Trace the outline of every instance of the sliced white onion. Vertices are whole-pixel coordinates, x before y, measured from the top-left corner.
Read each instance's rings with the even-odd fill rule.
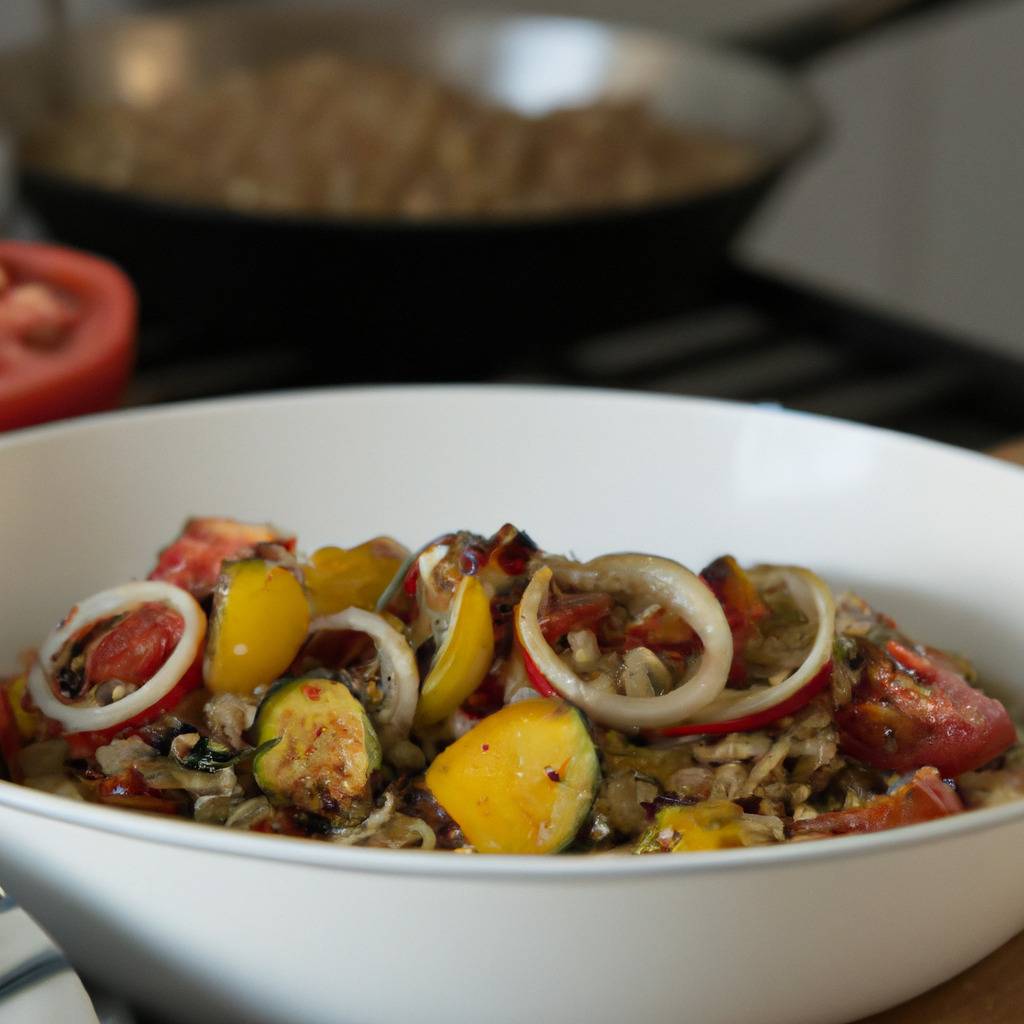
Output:
[[[385,690],[384,703],[374,716],[381,727],[381,739],[385,746],[408,736],[415,714],[419,692],[419,675],[413,651],[404,637],[380,615],[353,607],[340,612],[314,620],[309,628],[311,632],[326,630],[349,630],[367,634],[374,642],[380,663],[381,680]]]
[[[820,577],[805,568],[788,566],[759,566],[749,572],[761,591],[781,583],[787,587],[800,610],[816,625],[815,638],[803,662],[791,675],[775,685],[758,685],[743,691],[724,691],[716,700],[693,717],[694,722],[708,724],[746,717],[766,711],[791,698],[816,677],[831,658],[835,632],[835,605],[830,589]]]
[[[519,640],[537,668],[562,697],[585,711],[593,720],[616,729],[632,732],[679,723],[710,704],[725,687],[733,655],[732,634],[720,604],[701,579],[674,561],[649,555],[628,554],[603,556],[579,567],[571,563],[557,563],[558,576],[579,590],[652,597],[670,612],[681,616],[700,636],[704,649],[697,673],[679,688],[654,697],[633,697],[601,691],[589,686],[570,669],[544,639],[539,623],[540,607],[554,573],[548,565],[537,571],[528,585],[515,615]]]
[[[127,583],[95,594],[77,604],[62,623],[43,641],[28,680],[28,689],[36,705],[43,714],[61,723],[67,732],[104,730],[120,724],[143,712],[167,695],[182,678],[193,663],[205,639],[206,617],[197,601],[186,591],[170,583],[159,581],[140,581]],[[90,625],[134,609],[149,602],[163,603],[182,616],[184,627],[182,636],[174,650],[155,674],[136,691],[107,705],[65,703],[56,696],[52,684],[52,673],[68,642]]]

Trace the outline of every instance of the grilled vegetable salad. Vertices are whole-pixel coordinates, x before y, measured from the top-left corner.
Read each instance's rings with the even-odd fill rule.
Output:
[[[835,598],[826,583],[805,567],[765,565],[745,569],[726,555],[696,574],[666,557],[612,554],[582,562],[547,553],[511,524],[488,538],[464,531],[441,536],[412,553],[388,537],[299,555],[294,537],[266,525],[197,517],[161,553],[148,579],[102,590],[75,605],[0,692],[0,753],[11,781],[80,799],[253,831],[310,837],[342,844],[516,854],[625,850],[644,855],[742,847],[888,829],[1024,796],[1024,750],[1003,704],[979,690],[968,662],[908,638],[890,618],[850,594]]]

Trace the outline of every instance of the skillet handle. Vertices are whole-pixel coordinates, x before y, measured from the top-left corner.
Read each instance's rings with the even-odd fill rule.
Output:
[[[961,3],[966,9],[973,0],[845,0],[839,4],[792,17],[767,28],[729,37],[726,41],[736,48],[790,68],[798,68],[847,43],[917,15]]]

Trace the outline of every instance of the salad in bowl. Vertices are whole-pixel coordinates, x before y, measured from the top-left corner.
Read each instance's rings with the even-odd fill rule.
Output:
[[[267,524],[193,517],[156,557],[145,580],[120,583],[81,599],[2,684],[0,747],[10,780],[75,799],[247,831],[303,837],[338,844],[487,854],[625,853],[655,855],[781,844],[893,829],[1024,796],[1024,752],[1005,706],[980,688],[970,661],[911,638],[890,618],[851,593],[837,594],[808,567],[764,564],[745,568],[726,554],[695,573],[672,559],[650,554],[607,554],[584,561],[548,552],[511,523],[489,536],[453,530],[411,551],[388,536],[302,553],[294,534]]]

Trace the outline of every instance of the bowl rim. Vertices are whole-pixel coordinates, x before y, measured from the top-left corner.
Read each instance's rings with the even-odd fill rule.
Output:
[[[110,834],[195,850],[347,872],[466,879],[559,881],[600,878],[632,879],[640,877],[799,866],[820,861],[874,855],[993,830],[1024,821],[1024,799],[884,832],[735,850],[691,853],[684,857],[640,857],[617,853],[533,857],[510,855],[463,856],[442,852],[347,847],[292,837],[257,834],[75,801],[0,779],[0,807]],[[880,439],[908,451],[932,450],[1024,486],[1024,469],[980,453],[885,429],[767,405],[621,390],[528,385],[415,384],[329,387],[205,399],[100,414],[18,430],[0,438],[0,454],[64,436],[89,434],[142,421],[169,421],[202,413],[244,415],[267,407],[388,398],[399,401],[426,396],[448,403],[486,397],[509,401],[540,397],[561,402],[599,401],[623,405],[655,405],[703,410],[726,416],[807,421],[815,428]]]

